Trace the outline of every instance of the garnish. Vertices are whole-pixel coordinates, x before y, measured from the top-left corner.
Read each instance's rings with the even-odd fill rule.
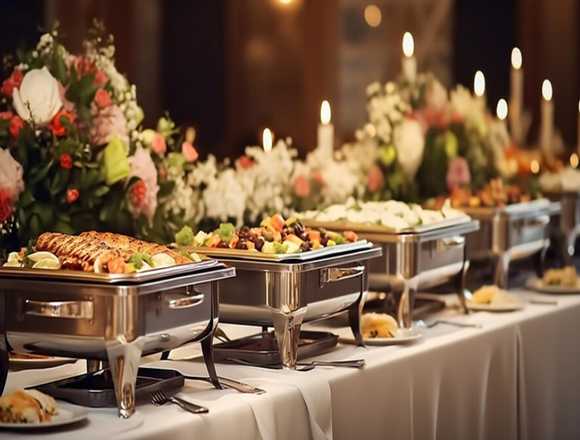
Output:
[[[134,254],[133,254],[129,260],[129,263],[133,265],[134,266],[136,270],[139,270],[143,267],[144,263],[145,263],[152,267],[154,266],[153,261],[151,256],[145,253],[138,252]]]
[[[175,240],[178,246],[187,246],[192,244],[194,239],[194,237],[193,230],[188,226],[184,226],[182,229],[175,234]]]
[[[230,241],[233,237],[235,232],[235,228],[233,224],[229,223],[222,223],[217,231],[216,231],[220,238],[223,242],[229,243]]]

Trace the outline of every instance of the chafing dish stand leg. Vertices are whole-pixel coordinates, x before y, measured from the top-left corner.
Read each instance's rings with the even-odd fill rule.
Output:
[[[213,341],[214,331],[212,331],[210,335],[206,336],[201,342],[201,344],[204,360],[209,377],[212,383],[216,389],[224,389],[220,382],[216,371],[215,366],[213,352]]]
[[[293,311],[285,310],[276,310],[272,311],[272,318],[278,347],[283,367],[291,369],[296,368],[301,325],[307,310],[306,306]]]
[[[507,252],[504,253],[496,257],[495,272],[495,276],[494,281],[497,286],[502,289],[509,289],[509,269],[511,258],[510,254]]]
[[[135,413],[135,389],[137,377],[142,351],[142,342],[138,339],[132,342],[120,341],[110,342],[107,346],[108,359],[112,375],[114,387],[120,418],[128,418]]]
[[[411,329],[413,325],[413,318],[412,314],[415,298],[418,288],[418,276],[410,279],[404,279],[403,284],[404,288],[400,298],[397,315],[399,327],[405,329]]]
[[[455,280],[455,287],[457,290],[457,294],[459,299],[460,305],[462,309],[464,314],[469,314],[470,312],[467,306],[466,297],[467,295],[466,278],[468,270],[471,262],[464,257],[463,265],[461,271],[456,275]]]
[[[364,340],[361,329],[361,317],[363,313],[363,309],[366,301],[367,293],[365,290],[365,277],[363,274],[361,277],[361,289],[359,297],[357,301],[350,306],[348,310],[349,324],[353,333],[353,335],[358,346],[365,346]]]
[[[546,240],[546,242],[543,248],[534,256],[535,262],[535,266],[536,274],[538,278],[542,278],[544,274],[545,266],[545,261],[547,252],[550,244],[549,240]]]

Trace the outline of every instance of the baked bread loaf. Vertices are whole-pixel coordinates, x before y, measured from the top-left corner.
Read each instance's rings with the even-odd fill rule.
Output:
[[[394,337],[398,328],[398,325],[395,319],[390,315],[382,313],[365,313],[361,319],[361,330],[364,338],[387,338]]]
[[[36,390],[16,390],[4,396],[0,397],[0,421],[6,423],[37,423],[48,422],[57,412],[57,406],[55,400],[50,396],[44,394]]]

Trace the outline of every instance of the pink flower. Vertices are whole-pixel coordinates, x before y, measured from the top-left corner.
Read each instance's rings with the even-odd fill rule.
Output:
[[[136,218],[143,214],[151,223],[157,208],[157,195],[159,190],[157,170],[151,156],[149,151],[139,146],[134,155],[129,158],[130,168],[131,166],[130,177],[138,177],[140,180],[133,185],[130,191],[129,197],[131,202],[130,207],[132,214]]]
[[[384,176],[382,171],[379,166],[375,165],[370,168],[368,173],[367,180],[367,187],[370,192],[376,192],[380,190],[383,186],[384,182]]]
[[[97,69],[95,73],[95,81],[94,79],[95,84],[99,87],[104,87],[108,81],[109,80],[107,75],[106,74],[103,70]]]
[[[310,183],[308,179],[303,175],[299,175],[294,179],[293,186],[294,192],[298,197],[305,198],[310,195]]]
[[[113,104],[112,103],[112,102],[110,94],[106,90],[101,88],[97,90],[95,94],[94,101],[98,107],[102,109],[108,107]]]
[[[95,104],[93,107],[93,123],[90,132],[91,143],[95,145],[105,145],[116,135],[117,137],[128,145],[129,141],[127,123],[126,119],[121,109],[117,105],[112,105],[104,109],[98,109]]]
[[[237,161],[238,166],[243,169],[247,169],[251,168],[254,164],[254,162],[251,158],[246,155],[242,155]]]
[[[471,179],[469,167],[467,162],[463,157],[458,157],[449,162],[448,169],[446,179],[448,189],[451,191],[464,185],[468,185]]]
[[[160,156],[166,153],[166,141],[164,137],[159,133],[155,133],[152,138],[151,143],[151,147],[154,152]]]
[[[23,170],[21,165],[11,155],[8,149],[4,149],[0,148],[0,223],[9,218],[13,211],[13,205],[18,199],[21,193],[25,188],[23,177]]]
[[[199,156],[198,152],[197,151],[193,145],[189,142],[183,142],[182,145],[182,152],[187,162],[192,162],[196,161]]]

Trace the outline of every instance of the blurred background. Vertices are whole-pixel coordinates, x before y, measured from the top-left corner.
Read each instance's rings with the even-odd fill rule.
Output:
[[[222,157],[239,155],[245,145],[259,144],[261,128],[270,127],[277,136],[292,136],[296,147],[303,153],[314,148],[321,101],[327,98],[331,103],[334,123],[340,140],[349,140],[365,118],[365,87],[372,81],[394,79],[400,72],[402,34],[407,31],[413,32],[419,71],[432,71],[447,85],[460,83],[472,88],[474,71],[482,70],[486,76],[488,105],[494,110],[498,98],[509,97],[510,50],[517,45],[523,50],[525,75],[525,102],[534,119],[529,141],[534,141],[537,131],[541,82],[548,77],[553,83],[557,124],[567,145],[575,144],[580,85],[580,1],[576,0],[222,0],[199,1],[195,0],[2,0],[0,8],[5,19],[0,30],[0,54],[33,45],[42,31],[58,20],[65,41],[72,51],[78,48],[93,18],[101,19],[116,38],[118,66],[138,88],[140,102],[146,113],[145,125],[151,124],[167,110],[178,124],[193,124],[198,131],[197,146],[202,153],[213,153]]]

